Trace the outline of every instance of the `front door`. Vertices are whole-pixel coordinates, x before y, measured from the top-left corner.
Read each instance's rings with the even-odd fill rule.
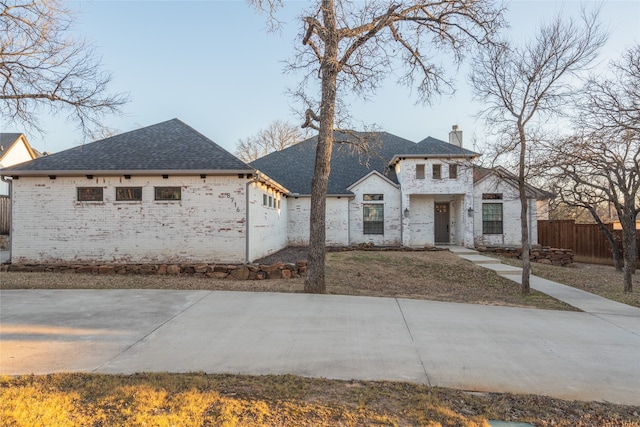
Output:
[[[449,243],[450,241],[449,223],[450,219],[449,214],[449,203],[435,203],[435,243]]]

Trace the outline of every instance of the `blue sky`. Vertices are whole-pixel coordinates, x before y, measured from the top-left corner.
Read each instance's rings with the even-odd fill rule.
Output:
[[[287,2],[279,17],[285,24],[279,34],[267,33],[265,16],[257,13],[243,1],[122,1],[93,0],[72,2],[80,11],[76,32],[95,44],[98,54],[102,56],[104,69],[113,72],[112,92],[129,92],[132,101],[124,107],[125,116],[107,117],[104,123],[120,133],[177,117],[233,153],[238,140],[254,134],[276,119],[299,123],[292,99],[285,92],[296,85],[298,77],[283,74],[283,61],[291,57],[299,28],[297,15],[307,3],[301,1]],[[463,66],[456,74],[457,90],[455,95],[434,100],[431,106],[416,105],[410,90],[390,80],[366,102],[352,98],[348,104],[354,122],[374,124],[379,128],[416,142],[428,136],[446,140],[452,125],[457,123],[465,133],[465,146],[482,151],[483,125],[474,117],[481,105],[472,101],[466,70]],[[640,41],[640,2],[636,0],[602,1],[602,22],[610,33],[610,39],[600,58],[604,72],[607,60],[617,57],[627,47]],[[566,15],[576,15],[580,7],[578,1],[510,1],[507,19],[511,24],[510,35],[515,39],[529,37],[542,20],[553,16],[559,11]],[[47,131],[45,135],[26,133],[30,143],[41,151],[58,152],[86,142],[72,123],[65,123],[62,117],[44,117],[41,123]],[[20,128],[1,126],[3,132],[23,132]],[[480,145],[472,148],[474,136]],[[596,6],[596,2],[584,2],[588,6]],[[448,65],[447,58],[442,58],[443,65]]]

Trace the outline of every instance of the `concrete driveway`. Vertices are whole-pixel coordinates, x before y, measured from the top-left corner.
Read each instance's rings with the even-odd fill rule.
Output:
[[[65,371],[124,373],[152,371],[264,374],[288,373],[311,377],[371,380],[400,380],[468,390],[542,394],[566,399],[597,400],[640,405],[640,314],[640,310],[602,316],[587,313],[554,311],[383,298],[318,295],[206,291],[120,290],[12,290],[0,292],[0,374],[40,374]]]

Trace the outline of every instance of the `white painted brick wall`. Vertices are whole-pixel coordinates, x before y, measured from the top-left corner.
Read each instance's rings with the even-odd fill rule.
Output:
[[[515,187],[500,180],[493,176],[489,176],[476,184],[474,195],[475,212],[474,217],[474,241],[476,245],[516,246],[517,247],[521,246],[521,209],[518,191]],[[503,204],[503,234],[483,234],[482,209],[482,203],[501,203]],[[530,244],[537,244],[537,212],[535,200],[530,199],[528,203],[529,228]],[[500,200],[482,200],[482,193],[502,193],[504,199]]]
[[[309,237],[310,197],[292,197],[288,199],[287,206],[288,225],[287,229],[288,239],[288,244],[293,246],[308,245],[309,241]]]
[[[401,213],[409,209],[409,218],[403,219],[402,243],[406,246],[415,246],[434,245],[435,238],[434,221],[434,214],[435,202],[450,202],[450,241],[455,244],[467,246],[473,246],[473,219],[464,214],[473,206],[473,169],[471,164],[464,160],[424,159],[409,158],[401,161],[396,166],[396,173],[401,186],[402,196]],[[441,164],[441,179],[433,179],[433,164]],[[457,178],[449,178],[449,164],[457,164]],[[424,165],[424,179],[416,179],[416,165]]]
[[[264,185],[259,183],[254,183],[250,185],[249,196],[249,210],[250,214],[249,223],[249,261],[253,261],[273,253],[287,246],[288,240],[287,232],[288,220],[287,198],[272,188],[268,188]],[[273,203],[271,207],[263,204],[263,195],[271,196]]]
[[[399,188],[385,179],[377,175],[372,174],[365,180],[352,187],[351,190],[356,196],[350,200],[349,207],[349,211],[350,244],[369,243],[376,245],[400,245],[402,238],[401,194]],[[363,204],[384,204],[384,234],[364,234],[363,229],[363,220],[364,212]],[[383,201],[379,202],[375,201],[363,201],[364,194],[383,194]]]
[[[326,240],[328,245],[337,246],[345,246],[349,245],[349,198],[345,197],[327,197],[326,222]]]
[[[340,246],[345,246],[349,244],[348,238],[349,234],[348,207],[349,199],[345,197],[327,197],[326,220],[326,241],[327,245]],[[292,197],[288,198],[287,205],[289,245],[308,245],[309,241],[310,227],[310,197],[306,196],[301,196],[296,198]]]
[[[167,180],[160,177],[133,177],[127,180],[123,177],[99,177],[89,180],[84,177],[32,178],[24,177],[14,181],[14,220],[12,240],[12,261],[18,262],[165,262],[198,261],[233,263],[245,261],[246,212],[246,179],[240,179],[236,176],[226,177],[209,176],[203,179],[190,176],[170,176]],[[77,187],[98,186],[104,188],[104,202],[77,202]],[[154,186],[181,186],[182,201],[154,201]],[[115,186],[143,187],[142,201],[122,202],[115,200]]]
[[[396,166],[396,173],[402,189],[403,194],[439,194],[443,195],[452,194],[467,194],[471,195],[473,191],[473,174],[471,165],[463,161],[457,162],[454,159],[449,161],[440,159],[415,159],[411,158],[400,161]],[[433,179],[432,174],[432,166],[435,164],[441,164],[441,179]],[[425,165],[425,175],[424,179],[416,179],[416,166],[419,164]],[[449,179],[449,164],[457,164],[457,178],[453,179]]]

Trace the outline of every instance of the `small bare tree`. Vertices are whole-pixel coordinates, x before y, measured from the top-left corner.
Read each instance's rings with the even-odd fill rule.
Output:
[[[612,62],[613,78],[592,77],[585,86],[583,100],[579,105],[579,114],[576,119],[579,128],[576,136],[560,144],[549,146],[550,157],[557,159],[557,171],[559,177],[592,193],[612,204],[615,209],[622,226],[622,240],[624,264],[624,292],[632,292],[632,275],[635,271],[638,256],[637,245],[636,220],[640,210],[640,45],[636,45],[625,52],[621,60]]]
[[[309,265],[304,287],[306,293],[325,293],[326,196],[335,129],[336,105],[347,92],[365,97],[374,91],[395,68],[402,67],[405,71],[400,77],[400,82],[411,86],[418,80],[419,101],[427,102],[449,85],[441,68],[433,63],[434,51],[438,50],[450,53],[454,61],[459,61],[467,48],[488,43],[490,36],[502,25],[502,9],[491,0],[451,0],[439,1],[417,0],[400,1],[374,0],[363,2],[353,2],[345,0],[316,0],[302,16],[303,26],[300,49],[291,64],[291,68],[307,72],[305,81],[320,81],[320,102],[309,102],[304,126],[318,130],[318,140],[311,194]],[[254,4],[269,10],[271,16],[280,2],[276,0],[249,0]]]
[[[584,162],[580,165],[573,163],[574,155],[581,151],[580,144],[573,137],[549,145],[550,150],[546,150],[549,166],[545,174],[553,184],[553,191],[559,204],[567,208],[579,209],[581,213],[586,212],[599,227],[607,239],[611,247],[614,264],[617,270],[622,271],[623,266],[620,256],[620,247],[614,235],[605,222],[608,218],[603,216],[601,206],[609,204],[609,195],[601,189],[602,181],[591,175],[589,167],[584,168]],[[564,153],[568,150],[573,154]]]
[[[305,134],[300,128],[281,120],[274,120],[267,128],[259,130],[255,135],[239,140],[235,152],[236,156],[245,162],[249,163],[272,152],[281,150],[299,142],[305,137]]]
[[[470,79],[475,91],[476,97],[484,103],[485,108],[480,114],[501,139],[502,144],[498,146],[498,153],[515,151],[517,155],[518,183],[521,205],[521,231],[523,267],[521,293],[527,295],[530,289],[530,250],[526,190],[527,165],[529,158],[530,143],[543,139],[540,135],[542,120],[566,113],[566,103],[575,91],[568,80],[572,75],[588,66],[596,57],[599,49],[606,41],[606,37],[599,28],[597,12],[590,15],[583,13],[582,26],[572,19],[564,20],[559,16],[541,27],[535,38],[521,47],[514,47],[507,40],[481,51],[473,65]]]
[[[127,96],[121,94],[111,95],[106,92],[112,77],[101,70],[101,64],[92,47],[84,41],[71,38],[68,33],[74,21],[71,11],[59,0],[13,0],[0,2],[0,95],[0,117],[12,123],[18,122],[27,127],[41,131],[38,118],[44,110],[57,115],[62,111],[68,111],[68,118],[76,122],[85,135],[90,135],[93,127],[101,128],[100,119],[106,114],[119,112],[122,105],[127,102]]]

